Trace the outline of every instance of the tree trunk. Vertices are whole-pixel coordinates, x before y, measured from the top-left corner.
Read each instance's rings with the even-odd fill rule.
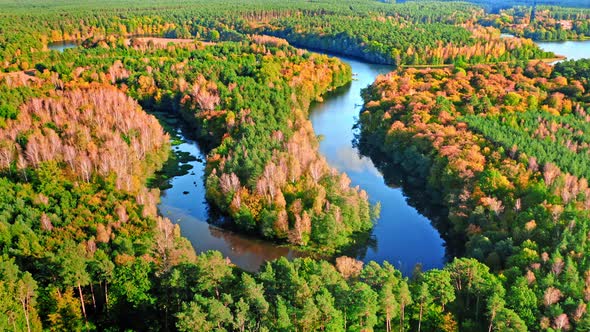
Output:
[[[80,283],[78,283],[78,288],[79,292],[80,300],[82,307],[83,314],[85,319],[87,320],[87,317],[85,307],[83,296],[83,295]]]
[[[97,311],[97,307],[96,303],[95,296],[93,289],[93,287],[92,283],[90,283],[91,293],[93,304],[94,309],[95,313]]]
[[[165,320],[164,325],[165,331],[169,331],[168,323],[169,307],[171,306],[170,302],[169,289],[170,288],[166,287],[166,290],[165,295],[166,293],[165,300],[165,317],[164,315]]]
[[[422,331],[421,330],[421,322],[423,314],[423,303],[421,303],[420,306],[419,319],[418,328],[418,332]]]
[[[479,294],[476,298],[476,321],[479,321],[479,305],[480,299]]]
[[[386,315],[386,332],[391,332],[391,319],[389,310],[387,310]]]
[[[400,320],[400,331],[403,332],[404,330],[404,306],[403,301],[401,305]]]
[[[30,332],[31,332],[29,318],[27,306],[26,301],[27,303],[26,299],[21,299],[21,302],[23,307],[23,311],[25,316],[27,327],[27,331]]]
[[[105,301],[106,307],[108,311],[108,281],[105,280]]]
[[[345,311],[344,316],[344,328],[346,331],[347,327],[347,315]]]
[[[488,332],[491,332],[493,327],[493,321],[495,318],[496,313],[495,309],[492,313],[491,320],[490,318],[490,323],[489,327]]]

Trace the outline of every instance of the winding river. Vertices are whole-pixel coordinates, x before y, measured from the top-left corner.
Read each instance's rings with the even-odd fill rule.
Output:
[[[427,218],[423,216],[408,204],[401,188],[395,188],[387,185],[382,175],[368,157],[361,157],[352,143],[354,133],[352,129],[359,115],[363,102],[361,90],[371,84],[379,74],[385,74],[393,69],[388,66],[369,64],[355,59],[339,57],[350,65],[355,76],[353,82],[347,87],[325,98],[324,102],[313,106],[311,112],[311,119],[315,132],[323,137],[320,146],[320,151],[332,166],[348,174],[352,181],[353,186],[358,185],[367,192],[372,203],[381,202],[381,215],[374,228],[366,250],[360,249],[356,254],[365,262],[373,260],[380,263],[387,260],[407,275],[418,262],[426,269],[440,267],[444,262],[445,250],[443,240]]]
[[[411,272],[414,266],[419,263],[425,270],[442,266],[445,259],[444,242],[429,220],[408,203],[402,189],[387,185],[381,174],[367,157],[360,157],[357,149],[352,145],[354,125],[362,103],[361,90],[373,82],[377,75],[388,72],[391,68],[387,66],[369,64],[355,59],[339,57],[350,64],[355,75],[352,83],[325,97],[324,102],[312,105],[311,118],[316,134],[322,135],[320,151],[332,166],[350,175],[353,185],[358,185],[367,191],[372,202],[382,202],[381,216],[370,235],[354,252],[354,256],[366,262],[373,260],[378,262],[389,261],[407,275]],[[252,238],[220,228],[211,223],[208,204],[205,200],[204,175],[204,156],[197,142],[190,138],[190,132],[171,120],[174,137],[181,143],[172,147],[182,166],[187,171],[168,180],[169,188],[162,191],[159,208],[162,215],[181,225],[181,233],[190,240],[196,251],[218,250],[234,263],[245,270],[256,271],[263,262],[283,256],[291,258],[305,255],[292,249]],[[543,49],[574,59],[590,56],[590,41],[557,43],[538,43]],[[60,51],[77,45],[69,42],[49,44],[49,48]]]

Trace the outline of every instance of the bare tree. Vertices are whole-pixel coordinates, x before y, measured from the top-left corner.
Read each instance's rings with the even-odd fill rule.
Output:
[[[336,259],[336,269],[341,273],[343,277],[347,279],[358,276],[362,270],[363,262],[350,257],[345,256],[341,256]]]

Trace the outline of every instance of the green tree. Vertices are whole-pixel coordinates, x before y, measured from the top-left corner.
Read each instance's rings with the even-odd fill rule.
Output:
[[[400,315],[400,331],[403,332],[406,327],[405,314],[407,306],[413,303],[410,290],[409,291],[408,283],[403,279],[400,283],[398,291],[399,304],[400,312],[399,317]]]
[[[139,308],[143,306],[150,305],[154,303],[156,299],[151,293],[152,284],[151,275],[153,271],[149,263],[139,259],[134,260],[116,268],[112,284],[111,293],[113,298],[112,305],[125,306],[129,305],[133,308]]]
[[[348,301],[347,309],[347,320],[350,319],[350,323],[347,328],[351,331],[371,331],[377,322],[377,318],[376,314],[378,309],[378,294],[373,291],[366,283],[360,282],[356,282],[351,288]]]
[[[86,252],[85,248],[82,244],[78,245],[71,241],[67,241],[64,245],[60,253],[57,257],[60,268],[60,276],[63,284],[67,287],[75,287],[77,288],[83,315],[86,320],[87,317],[85,303],[83,295],[82,287],[87,286],[90,282],[90,276],[87,270],[87,265]]]
[[[212,331],[214,327],[214,324],[208,320],[208,315],[201,307],[198,303],[194,301],[183,305],[182,311],[177,314],[177,321],[176,326],[178,330],[183,332],[196,331],[204,331],[202,332]]]
[[[240,292],[242,298],[248,306],[248,311],[250,314],[249,320],[253,323],[256,329],[259,329],[265,319],[270,307],[269,303],[265,300],[263,285],[256,283],[254,278],[247,274],[242,274],[240,286],[241,290]]]
[[[429,285],[425,282],[421,282],[418,286],[417,293],[415,299],[418,309],[418,331],[421,331],[422,327],[422,322],[424,315],[424,311],[427,310],[429,306],[433,299],[429,290]]]
[[[290,331],[293,327],[290,316],[288,305],[285,300],[278,296],[276,302],[276,328],[280,331]]]
[[[537,303],[538,299],[534,292],[530,287],[528,283],[524,277],[518,277],[507,294],[506,302],[509,307],[514,309],[520,318],[526,322],[527,326],[534,326],[538,316]]]
[[[434,301],[438,302],[441,306],[443,311],[445,310],[445,306],[455,300],[455,291],[451,283],[451,277],[449,271],[445,270],[438,270],[434,269],[425,273],[423,277],[425,282],[427,283],[431,294],[433,297]]]
[[[200,254],[197,260],[198,273],[197,284],[200,291],[214,294],[219,300],[220,296],[220,288],[223,284],[231,281],[233,277],[232,268],[228,261],[223,257],[221,253],[217,251],[207,251],[207,252]]]
[[[108,287],[109,281],[111,281],[113,277],[113,272],[115,267],[114,264],[103,250],[99,249],[94,253],[93,259],[89,263],[89,269],[93,280],[97,281],[103,285],[104,299],[107,309],[109,304],[108,293]]]

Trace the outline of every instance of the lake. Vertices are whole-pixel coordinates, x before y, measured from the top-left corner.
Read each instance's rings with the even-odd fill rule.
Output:
[[[590,58],[590,40],[583,41],[575,41],[553,42],[536,42],[543,50],[552,52],[558,55],[566,56],[568,60],[576,60],[584,58]]]

